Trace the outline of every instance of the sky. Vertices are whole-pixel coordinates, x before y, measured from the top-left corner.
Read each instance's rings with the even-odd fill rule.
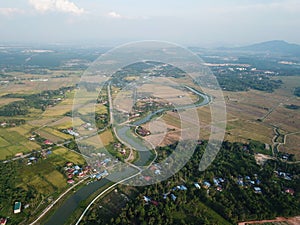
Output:
[[[0,0],[0,43],[91,43],[107,45],[114,44],[121,44],[132,41],[151,40],[162,40],[190,46],[236,46],[272,40],[283,40],[293,43],[300,44],[300,0],[150,0],[27,0]]]

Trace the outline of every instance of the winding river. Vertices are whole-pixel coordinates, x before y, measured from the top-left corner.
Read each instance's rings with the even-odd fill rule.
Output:
[[[134,136],[132,131],[131,133],[130,128],[130,127],[134,126],[138,126],[145,123],[149,122],[154,116],[160,113],[171,110],[169,109],[160,109],[156,111],[151,113],[137,121],[133,122],[131,126],[125,125],[116,127],[115,132],[117,133],[117,137],[124,143],[127,143],[129,146],[138,151],[139,156],[138,158],[134,163],[134,165],[139,166],[145,166],[150,159],[153,154],[150,152],[150,148],[146,146],[145,145],[139,138]],[[186,86],[184,87],[188,89],[188,90],[199,96],[203,99],[201,102],[182,106],[176,107],[177,110],[183,110],[192,108],[196,108],[209,104],[212,98],[190,87]]]
[[[64,225],[69,218],[71,217],[73,212],[77,209],[79,204],[93,194],[102,187],[110,182],[107,178],[104,178],[99,181],[94,182],[81,188],[72,194],[68,199],[64,201],[61,205],[54,213],[44,225]],[[125,126],[116,127],[117,136],[121,141],[126,143],[135,149],[139,150],[139,158],[133,163],[137,166],[145,166],[149,161],[153,155],[140,139],[138,142],[130,130],[130,126],[124,125]],[[187,109],[200,107],[209,104],[211,101],[211,97],[204,94],[190,87],[184,86],[189,90],[201,97],[203,101],[193,104],[177,107],[178,110],[182,110]],[[138,126],[151,120],[153,116],[157,115],[159,113],[170,110],[171,109],[160,109],[133,123],[134,126]]]

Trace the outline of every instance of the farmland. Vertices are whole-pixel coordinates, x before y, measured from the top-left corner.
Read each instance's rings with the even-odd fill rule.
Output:
[[[224,92],[224,97],[226,102],[227,114],[227,126],[225,139],[232,142],[240,142],[247,143],[250,139],[259,141],[271,145],[274,135],[274,127],[280,128],[287,136],[285,144],[280,146],[280,150],[291,154],[295,154],[298,160],[300,158],[300,154],[298,150],[300,148],[299,135],[300,119],[299,112],[296,110],[285,109],[284,104],[296,104],[299,100],[292,94],[295,87],[299,86],[300,81],[300,77],[292,77],[279,77],[283,82],[283,88],[276,90],[272,93],[267,93],[254,90],[250,90],[246,92]],[[200,139],[206,139],[209,137],[210,129],[211,115],[210,106],[199,108],[198,113],[201,126]],[[178,115],[175,113],[168,113],[161,117],[171,130],[174,126],[176,129],[180,128],[180,121]],[[178,135],[173,136],[174,140],[178,140]],[[268,114],[268,116],[262,121],[259,120]],[[165,143],[170,144],[171,140]]]
[[[102,169],[110,169],[120,160],[125,162],[129,160],[134,163],[141,157],[135,150],[128,149],[115,135],[110,123],[108,91],[106,84],[95,102],[90,100],[97,95],[98,87],[103,80],[88,75],[78,84],[82,71],[78,69],[70,70],[52,69],[32,70],[25,73],[13,71],[5,72],[9,79],[0,85],[1,122],[0,133],[0,158],[8,167],[16,169],[4,172],[13,176],[13,197],[0,204],[11,205],[16,198],[31,206],[18,217],[7,207],[1,213],[5,216],[10,216],[16,224],[25,221],[25,217],[36,215],[69,187],[67,180],[71,183],[79,181],[68,180],[74,175],[64,173],[67,161],[77,165],[86,165],[85,161],[74,138],[79,136],[82,147],[88,150],[86,154],[92,153],[100,157],[96,164]],[[218,165],[225,170],[221,171],[217,167],[199,176],[198,172],[190,170],[194,166],[190,164],[170,180],[174,185],[191,175],[188,185],[192,189],[194,180],[202,183],[202,179],[212,180],[213,174],[220,176],[221,172],[225,172],[231,188],[243,194],[247,192],[251,197],[264,203],[265,197],[259,197],[248,189],[236,188],[236,179],[241,174],[245,176],[253,172],[262,173],[266,183],[264,187],[277,204],[274,193],[283,199],[286,184],[298,191],[295,184],[298,180],[286,181],[274,175],[275,161],[280,165],[280,169],[296,166],[300,158],[299,111],[295,106],[299,105],[299,98],[294,93],[296,88],[300,86],[299,76],[269,76],[265,78],[251,74],[260,72],[252,72],[247,78],[229,74],[221,84],[227,109],[227,123],[224,147],[225,154],[217,157],[223,157]],[[119,71],[110,84],[114,104],[113,109],[125,111],[127,122],[137,121],[146,115],[161,108],[166,109],[138,128],[129,128],[124,135],[138,135],[158,148],[155,154],[162,159],[172,152],[175,143],[181,139],[182,132],[189,129],[193,130],[192,125],[199,124],[193,113],[198,115],[200,124],[199,143],[206,143],[215,127],[211,127],[212,119],[211,104],[201,107],[178,110],[173,106],[194,104],[201,101],[201,97],[185,87],[187,86],[210,94],[211,100],[216,102],[223,100],[216,90],[211,90],[207,87],[198,87],[188,76],[184,77],[182,72],[173,72],[170,66],[148,62],[134,65],[135,68],[127,68],[130,73],[126,78],[124,73]],[[186,206],[186,211],[190,215],[198,215],[190,218],[194,221],[206,213],[209,219],[215,218],[225,223],[224,219],[236,222],[245,218],[253,218],[252,211],[267,214],[261,217],[273,216],[272,211],[263,212],[263,208],[255,209],[246,204],[245,197],[242,201],[248,208],[242,216],[234,206],[240,204],[224,190],[224,194],[211,188],[211,193],[196,190],[206,202],[183,195],[178,201]],[[118,187],[118,191],[112,193],[103,200],[104,207],[102,211],[106,211],[110,218],[106,223],[121,223],[122,218],[118,218],[115,214],[132,217],[136,211],[127,202],[127,198],[137,204],[141,212],[144,205],[136,189],[131,193],[127,193],[128,189]],[[167,204],[169,212],[166,216],[177,222],[190,219],[184,211],[168,200]],[[215,196],[220,196],[220,200],[231,210],[209,204],[215,203]],[[94,207],[89,217],[92,221],[100,217],[94,214],[106,215]],[[121,89],[131,82],[141,82],[141,86],[128,90]],[[102,152],[102,145],[118,160],[113,160]],[[267,182],[269,177],[273,178],[277,190],[269,190],[274,187]],[[96,128],[91,121],[91,110],[95,110]],[[167,69],[166,78],[159,72],[163,67]],[[160,192],[168,191],[164,186],[156,185]],[[137,76],[139,67],[144,68],[142,77]],[[130,209],[130,215],[124,215],[122,208]],[[232,83],[230,79],[243,79],[243,82]],[[145,195],[152,192],[155,188],[151,187],[148,191],[143,189]],[[264,165],[268,174],[263,174],[261,169]],[[161,194],[156,193],[158,199],[163,202]],[[201,211],[193,212],[195,204]],[[73,108],[79,116],[73,118]],[[242,160],[246,161],[250,167],[245,167]],[[4,188],[7,180],[1,179]],[[186,204],[186,197],[190,198],[191,202]],[[293,202],[292,194],[287,201]],[[227,155],[231,157],[233,161],[228,161]],[[142,221],[143,216],[137,213]],[[283,153],[293,154],[291,157]],[[61,64],[66,66],[68,61]],[[233,84],[239,84],[236,88]],[[237,161],[239,166],[235,168]]]

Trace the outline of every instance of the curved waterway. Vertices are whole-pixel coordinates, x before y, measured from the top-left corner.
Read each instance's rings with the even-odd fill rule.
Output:
[[[150,160],[153,155],[150,150],[151,148],[146,146],[144,142],[142,141],[137,137],[132,134],[134,133],[130,131],[130,127],[134,126],[138,126],[145,123],[149,122],[153,117],[160,113],[171,110],[168,108],[164,109],[160,109],[151,113],[137,121],[133,122],[130,126],[126,125],[116,127],[115,132],[117,133],[117,137],[122,140],[121,141],[126,143],[134,149],[138,151],[139,156],[138,158],[134,163],[134,165],[139,166],[146,166],[146,165]],[[210,97],[190,87],[186,86],[184,87],[188,89],[188,90],[199,96],[203,99],[202,101],[197,103],[186,105],[176,107],[177,110],[183,110],[193,108],[197,108],[206,105],[210,103],[211,99]]]
[[[45,224],[46,225],[64,225],[68,219],[72,216],[72,214],[78,207],[81,201],[85,200],[93,194],[102,187],[110,182],[108,179],[104,178],[99,181],[94,182],[81,188],[75,192],[66,200],[63,203],[55,212]],[[137,141],[137,138],[133,136],[129,126],[124,126],[120,127],[116,127],[117,136],[124,142],[131,146],[135,149],[139,150],[139,157],[134,164],[137,166],[143,166],[147,164],[153,155],[141,140]],[[176,108],[177,110],[181,110],[200,107],[206,105],[210,103],[211,99],[210,97],[190,87],[186,86],[187,89],[200,96],[204,100],[200,102],[193,104],[181,106]],[[159,113],[170,110],[171,109],[160,109],[133,123],[134,126],[138,126],[151,120],[151,118]]]
[[[72,214],[77,208],[81,201],[85,200],[94,193],[102,187],[110,182],[108,179],[104,178],[99,181],[94,182],[81,188],[75,192],[66,200],[64,202],[55,212],[45,224],[46,225],[64,225],[68,219],[72,216]]]

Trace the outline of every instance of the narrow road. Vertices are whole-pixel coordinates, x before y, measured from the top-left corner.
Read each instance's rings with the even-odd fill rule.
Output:
[[[116,186],[124,182],[125,181],[126,181],[137,176],[142,172],[140,170],[138,173],[131,176],[120,181],[116,183],[115,183],[103,191],[90,202],[90,203],[85,209],[77,221],[75,225],[79,225],[82,220],[83,219],[85,215],[93,204],[102,196],[107,192],[114,188]]]
[[[72,186],[68,189],[62,194],[53,202],[43,210],[43,211],[36,220],[29,224],[29,225],[33,225],[37,223],[45,214],[49,212],[49,210],[51,210],[56,203],[68,193],[74,188],[79,185],[83,182],[88,178],[88,177],[89,176],[85,177],[80,181],[74,185]]]

